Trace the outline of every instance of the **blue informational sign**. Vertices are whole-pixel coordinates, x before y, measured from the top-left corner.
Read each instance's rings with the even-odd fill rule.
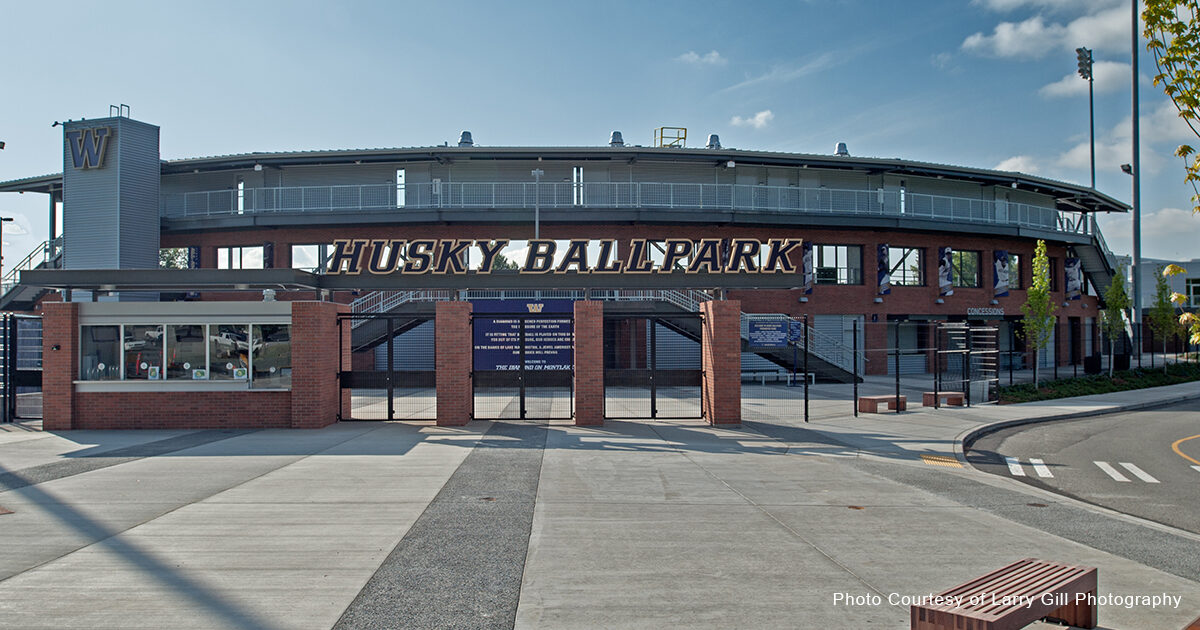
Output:
[[[803,340],[803,336],[804,322],[793,320],[789,322],[788,342],[794,344],[800,344]]]
[[[473,302],[473,311],[476,315],[473,328],[474,366],[476,370],[514,371],[521,369],[522,320],[524,324],[525,370],[571,370],[573,361],[573,300],[482,300]],[[514,314],[551,314],[566,313],[564,318],[521,318],[510,316]]]
[[[750,347],[767,348],[782,348],[787,346],[790,330],[789,323],[786,319],[761,321],[751,320],[748,324],[748,334]]]

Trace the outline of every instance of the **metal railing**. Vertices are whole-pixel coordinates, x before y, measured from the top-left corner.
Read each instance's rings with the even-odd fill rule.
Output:
[[[406,303],[440,301],[455,299],[471,300],[478,299],[584,299],[589,293],[584,290],[559,289],[543,290],[426,290],[374,291],[352,302],[350,306],[353,313],[386,312]],[[689,312],[699,312],[701,303],[712,300],[712,296],[703,291],[688,289],[681,290],[669,289],[642,290],[610,289],[593,289],[590,293],[591,299],[610,301],[665,301]],[[818,331],[809,326],[804,329],[810,340],[809,349],[812,354],[847,372],[853,372],[857,355],[860,368],[867,359],[864,352],[847,347],[841,340]],[[787,320],[791,322],[803,322],[784,314],[749,314],[742,312],[740,336],[747,340],[749,320]],[[353,320],[352,327],[356,327],[368,319]]]
[[[63,250],[63,237],[59,235],[57,239],[44,241],[27,254],[22,260],[14,265],[5,272],[3,278],[0,282],[0,295],[4,294],[18,284],[19,275],[21,271],[32,269],[57,260],[61,257]]]
[[[610,208],[779,212],[786,213],[866,215],[1026,226],[1075,234],[1090,234],[1095,225],[1081,213],[1013,202],[884,190],[863,190],[732,184],[629,182],[529,182],[441,182],[435,183],[377,184],[233,189],[162,194],[159,213],[166,218],[194,217],[270,213],[322,213],[440,209],[499,209]]]

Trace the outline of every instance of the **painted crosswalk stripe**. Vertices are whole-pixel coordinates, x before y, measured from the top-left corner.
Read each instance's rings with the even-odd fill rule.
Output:
[[[1093,462],[1103,471],[1116,481],[1121,482],[1129,482],[1131,481],[1116,469],[1106,462],[1100,461]]]
[[[1131,463],[1122,462],[1119,464],[1143,481],[1149,483],[1159,483],[1161,482],[1135,465]]]
[[[1047,478],[1052,478],[1054,476],[1048,467],[1047,467],[1042,459],[1031,458],[1029,460],[1035,471],[1040,477]]]
[[[1017,476],[1025,476],[1025,473],[1018,459],[1011,457],[1006,457],[1005,459],[1012,475]]]
[[[1194,465],[1191,467],[1199,472],[1200,472],[1200,465]]]

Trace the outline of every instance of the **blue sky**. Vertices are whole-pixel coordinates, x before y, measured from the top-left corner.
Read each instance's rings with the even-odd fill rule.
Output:
[[[856,154],[1020,171],[1084,184],[1088,182],[1087,83],[1075,75],[1075,46],[1095,49],[1097,189],[1129,201],[1132,180],[1118,169],[1130,157],[1130,10],[1125,0],[963,0],[760,2],[349,2],[61,3],[0,0],[6,30],[0,45],[0,71],[6,90],[0,105],[0,181],[61,171],[61,129],[50,127],[53,121],[106,116],[109,104],[128,103],[134,118],[161,126],[164,159],[259,151],[432,145],[454,140],[468,128],[479,145],[603,145],[612,130],[622,130],[628,143],[650,144],[653,127],[687,126],[690,145],[701,145],[708,133],[719,133],[725,147],[827,154],[841,140]],[[1200,258],[1200,217],[1189,212],[1191,191],[1173,149],[1190,136],[1159,88],[1152,87],[1153,59],[1142,52],[1143,256],[1181,259]],[[18,218],[4,227],[5,263],[14,264],[47,235],[45,196],[2,194],[0,213]],[[1101,221],[1107,241],[1118,254],[1130,252],[1130,216],[1121,215]]]

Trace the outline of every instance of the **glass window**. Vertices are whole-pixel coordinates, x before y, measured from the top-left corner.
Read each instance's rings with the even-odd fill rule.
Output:
[[[167,365],[166,372],[169,379],[208,380],[208,370],[206,356],[205,325],[167,325]]]
[[[249,343],[248,326],[223,324],[208,326],[210,361],[209,378],[213,380],[244,380],[248,379]]]
[[[113,325],[105,326],[83,326],[81,330],[81,347],[80,376],[81,380],[120,380],[120,373],[119,326]]]
[[[977,251],[964,251],[952,250],[953,279],[955,287],[972,288],[981,288],[980,261],[981,252]]]
[[[324,273],[325,267],[328,261],[328,244],[292,244],[291,249],[292,268],[317,273]]]
[[[1057,259],[1055,258],[1048,258],[1048,268],[1050,277],[1049,280],[1049,287],[1051,291],[1057,291],[1059,287],[1059,282]]]
[[[162,380],[163,340],[163,325],[125,325],[123,343],[125,371],[123,376],[127,380]]]
[[[892,284],[902,286],[924,286],[924,250],[920,248],[898,247],[889,247],[890,278]]]
[[[1017,254],[1009,254],[1009,285],[1010,289],[1020,289],[1024,288],[1021,264],[1021,257]]]
[[[1195,278],[1186,279],[1186,295],[1188,299],[1188,305],[1191,307],[1200,307],[1200,279]]]
[[[290,388],[291,375],[290,324],[257,324],[253,326],[253,373],[252,387],[265,388]]]
[[[263,269],[263,246],[221,247],[217,248],[217,269]]]
[[[857,246],[819,245],[814,248],[816,255],[815,269],[816,273],[816,283],[821,284],[851,285],[862,284],[862,247]]]

